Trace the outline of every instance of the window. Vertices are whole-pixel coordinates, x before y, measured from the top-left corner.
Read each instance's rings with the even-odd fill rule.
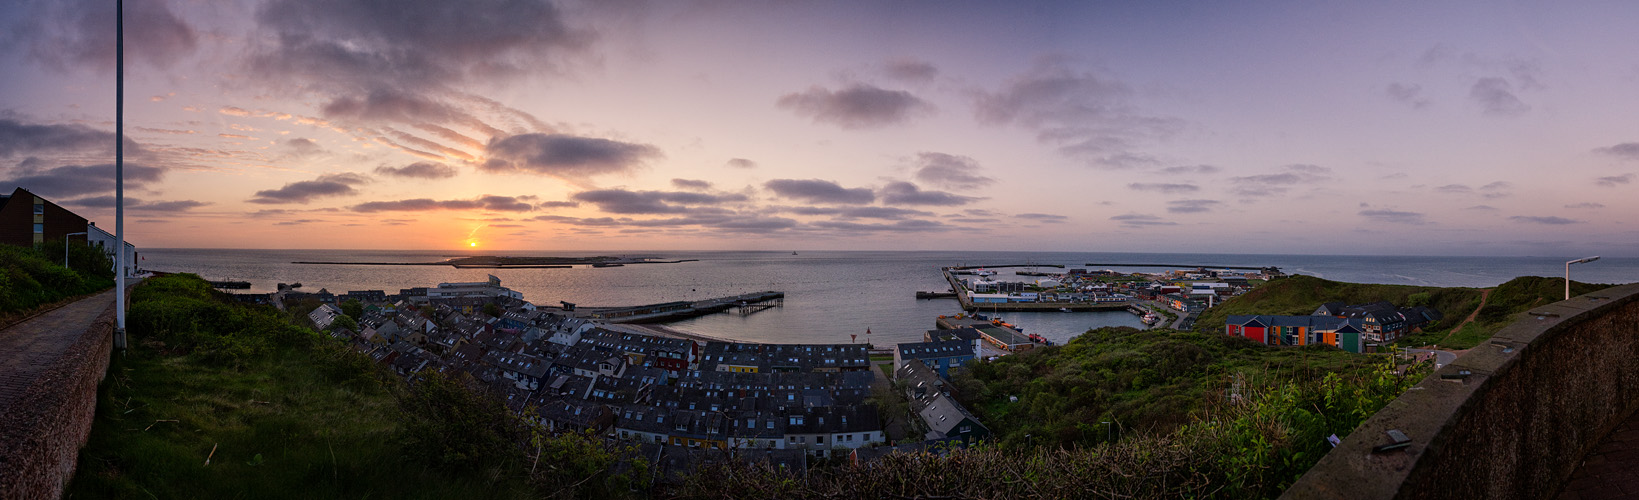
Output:
[[[38,215],[43,215],[44,211],[44,205],[39,203],[33,204],[33,214]]]
[[[821,444],[821,446],[824,442],[824,437],[822,436],[816,436],[816,444]]]
[[[43,234],[43,224],[37,223],[33,225],[33,233],[38,234]]]

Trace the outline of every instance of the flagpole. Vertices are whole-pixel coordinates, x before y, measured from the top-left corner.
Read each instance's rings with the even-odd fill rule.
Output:
[[[116,176],[116,294],[116,328],[114,334],[114,347],[122,351],[126,348],[126,330],[125,279],[127,266],[129,265],[124,234],[123,214],[124,210],[123,167],[123,62],[124,58],[123,41],[123,0],[116,0],[116,158],[115,162]]]

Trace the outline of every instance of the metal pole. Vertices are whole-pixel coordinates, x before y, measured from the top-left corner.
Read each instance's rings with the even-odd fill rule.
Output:
[[[1570,291],[1569,268],[1570,262],[1565,263],[1565,300],[1569,300],[1571,298]]]
[[[123,0],[116,0],[116,177],[116,293],[115,302],[117,323],[114,335],[114,347],[123,351],[127,346],[126,337],[125,276],[128,263],[124,234],[123,214],[124,210],[123,167],[123,84],[124,77],[123,16]]]

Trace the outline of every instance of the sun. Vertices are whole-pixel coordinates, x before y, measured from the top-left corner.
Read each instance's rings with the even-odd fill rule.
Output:
[[[478,243],[474,242],[469,242],[469,247],[476,247]]]

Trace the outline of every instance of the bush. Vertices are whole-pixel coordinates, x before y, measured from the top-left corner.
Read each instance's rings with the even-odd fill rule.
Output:
[[[203,279],[191,274],[178,274],[147,279],[133,291],[127,325],[133,335],[152,338],[165,344],[168,349],[197,354],[210,363],[236,365],[267,352],[277,345],[306,349],[312,346],[317,334],[311,330],[291,325],[277,312],[267,308],[224,302]]]
[[[83,274],[61,266],[61,244],[55,259],[43,251],[24,247],[0,245],[0,314],[15,313],[72,297],[96,292],[112,286],[111,272],[106,272],[108,278],[95,274]]]

